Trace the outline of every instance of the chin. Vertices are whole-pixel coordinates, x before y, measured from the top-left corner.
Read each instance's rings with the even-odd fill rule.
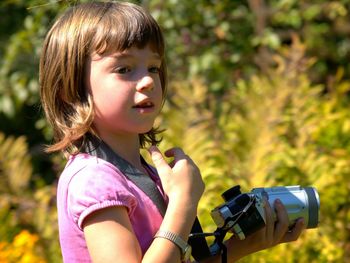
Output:
[[[138,134],[143,134],[149,132],[153,127],[153,122],[152,125],[147,125],[139,126],[136,131]]]
[[[143,130],[138,133],[140,134],[145,134],[151,131],[153,127],[152,125],[152,127],[145,129],[143,129]]]

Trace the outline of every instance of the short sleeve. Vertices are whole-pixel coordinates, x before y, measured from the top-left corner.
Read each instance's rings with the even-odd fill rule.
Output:
[[[133,194],[123,174],[102,162],[103,163],[97,163],[91,164],[91,163],[80,170],[73,176],[68,186],[67,205],[68,212],[81,230],[82,230],[82,224],[85,218],[92,213],[97,210],[113,206],[123,206],[127,208],[129,215],[132,214],[137,204],[137,200]]]

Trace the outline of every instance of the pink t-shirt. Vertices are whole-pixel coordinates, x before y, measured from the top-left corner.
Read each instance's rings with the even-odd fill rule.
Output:
[[[131,181],[126,178],[117,167],[103,160],[88,154],[79,154],[74,156],[71,156],[59,180],[57,194],[57,200],[59,231],[61,249],[64,262],[91,262],[91,260],[84,237],[82,227],[82,223],[88,215],[100,209],[113,206],[123,206],[127,208],[128,214],[134,231],[138,240],[143,253],[147,250],[151,243],[155,234],[159,228],[162,221],[162,217],[156,206],[148,196]],[[148,172],[162,193],[161,184],[160,180],[154,169],[147,167]]]

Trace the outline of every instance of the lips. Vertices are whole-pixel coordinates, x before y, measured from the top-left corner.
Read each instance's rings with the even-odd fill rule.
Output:
[[[154,107],[154,104],[153,103],[149,101],[144,101],[146,102],[142,102],[138,103],[134,106],[132,107],[135,108],[150,108]]]
[[[137,100],[136,101],[135,106],[134,104],[133,109],[137,110],[138,113],[145,114],[153,113],[155,109],[155,105],[149,97],[144,98]]]

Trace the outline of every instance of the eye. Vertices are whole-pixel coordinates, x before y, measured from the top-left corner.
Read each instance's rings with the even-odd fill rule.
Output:
[[[119,67],[115,69],[115,72],[119,74],[125,74],[131,71],[132,70],[128,67]]]
[[[149,68],[149,72],[152,73],[156,73],[157,75],[160,71],[160,67],[154,66],[153,66]]]

